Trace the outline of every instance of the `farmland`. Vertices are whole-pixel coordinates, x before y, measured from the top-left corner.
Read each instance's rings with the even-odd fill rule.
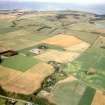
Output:
[[[84,82],[85,80],[88,84],[93,86],[94,87],[102,89],[105,89],[105,87],[103,83],[105,79],[104,78],[104,71],[105,65],[104,67],[105,58],[104,54],[102,53],[104,53],[104,49],[100,47],[103,46],[104,43],[104,38],[102,37],[101,37],[97,38],[97,39],[91,48],[89,49],[72,63],[69,67],[71,67],[71,73],[73,69],[74,72],[76,69],[77,68],[79,67],[79,69],[77,69],[77,73],[78,78],[84,79]],[[95,73],[94,72],[93,76],[87,75],[86,76],[85,71],[91,71],[91,69],[94,69]],[[72,67],[72,65],[73,63],[74,67]],[[100,42],[102,42],[103,40],[103,43]]]
[[[104,95],[105,87],[104,80],[105,82],[105,34],[104,32],[105,28],[98,27],[97,24],[105,23],[105,20],[101,21],[102,20],[97,20],[96,14],[88,13],[85,12],[69,11],[25,11],[13,10],[12,12],[10,11],[0,14],[0,74],[0,95],[7,96],[15,99],[21,99],[25,101],[29,101],[36,104],[41,105],[104,105],[105,103]],[[17,55],[6,56],[2,54],[9,50],[17,52]],[[0,105],[4,105],[9,99],[0,98]],[[20,100],[14,105],[25,105]],[[97,101],[99,96],[100,100],[101,101]]]
[[[8,84],[3,86],[4,89],[12,92],[25,94],[28,95],[26,94],[31,94],[38,89],[39,89],[42,82],[44,78],[45,78],[53,72],[53,70],[51,66],[46,64],[41,63],[33,67],[26,72],[19,76],[18,75],[18,80],[17,78],[13,80],[9,83]],[[42,66],[44,67],[40,69],[41,66]]]
[[[32,57],[28,57],[21,55],[17,55],[10,58],[6,59],[3,60],[2,65],[13,69],[23,71],[24,72],[25,71],[34,65],[38,63],[38,60],[36,59],[30,58]],[[24,63],[24,61],[25,61],[25,62]]]
[[[58,35],[51,38],[49,38],[43,41],[43,43],[45,43],[57,45],[64,47],[72,46],[73,45],[78,44],[82,41],[77,38],[73,36],[64,35],[60,34],[62,35]]]
[[[86,105],[90,105],[92,101],[92,99],[94,95],[95,92],[94,89],[92,89],[88,87],[87,87],[82,83],[79,81],[76,80],[72,81],[70,83],[70,81],[63,83],[61,83],[55,86],[55,87],[51,94],[50,99],[50,100],[55,102],[56,104],[61,105],[66,105],[64,104],[69,105],[84,105],[85,102]],[[88,91],[89,88],[91,91]],[[86,96],[86,100],[85,98]]]
[[[54,50],[48,50],[48,51],[40,55],[34,57],[43,61],[47,61],[45,62],[50,61],[56,61],[62,63],[68,62],[71,61],[79,56],[79,53],[73,52],[59,51],[61,52]]]
[[[104,92],[102,92],[98,90],[97,90],[93,100],[92,105],[96,105],[103,104],[104,105],[105,104],[105,100],[104,102],[105,99],[105,97],[103,93]],[[97,100],[98,100],[98,101],[97,102]]]

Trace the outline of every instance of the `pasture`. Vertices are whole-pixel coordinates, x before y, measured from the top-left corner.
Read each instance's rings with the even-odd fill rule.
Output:
[[[47,38],[53,36],[51,35],[47,35],[45,34],[41,35],[38,33],[24,29],[17,29],[15,30],[1,34],[0,35],[0,41],[2,46],[5,45],[11,49],[19,50],[22,49],[29,47],[34,46],[39,43],[40,40],[43,40]],[[4,30],[6,30],[5,27]]]
[[[74,30],[69,30],[65,33],[67,33],[67,35],[74,35],[72,36],[77,37],[82,40],[90,44],[93,44],[96,39],[97,39],[98,36],[99,35],[91,32],[80,31]]]
[[[35,54],[31,52],[30,51],[30,50],[39,48],[40,45],[43,45],[41,46],[45,45],[44,43],[39,43],[39,44],[26,48],[19,50],[19,52],[29,56],[35,56]],[[50,49],[54,49],[60,51],[64,51],[65,49],[63,47],[55,45],[46,44],[46,46],[47,48],[46,49],[42,49],[43,51],[44,52]]]
[[[36,59],[31,57],[20,55],[17,55],[10,57],[3,60],[1,64],[2,65],[6,67],[11,68],[17,70],[23,71],[23,72],[27,70],[38,63],[39,61]]]
[[[83,103],[85,103],[85,105],[89,105],[91,104],[94,94],[91,93],[94,93],[94,89],[91,89],[89,86],[88,88],[93,91],[88,91],[88,95],[86,92],[87,90],[87,86],[83,83],[77,80],[73,80],[75,81],[70,81],[63,83],[61,83],[55,86],[56,87],[52,90],[50,98],[50,101],[58,105],[84,105]],[[85,100],[84,98],[86,97],[87,99]],[[89,102],[90,104],[88,104]]]
[[[104,73],[105,67],[105,54],[104,56],[105,51],[104,47],[101,47],[105,45],[105,39],[104,37],[101,37],[97,38],[97,39],[93,45],[94,46],[92,46],[84,53],[74,61],[73,61],[71,65],[75,67],[71,68],[71,72],[74,71],[76,71],[74,72],[78,75],[76,76],[81,79],[93,87],[96,88],[104,90],[105,89],[105,85],[103,84],[105,80],[105,71]],[[94,69],[95,73],[92,75],[87,75],[85,72],[91,71],[91,69]],[[71,66],[70,65],[68,69],[70,69]]]

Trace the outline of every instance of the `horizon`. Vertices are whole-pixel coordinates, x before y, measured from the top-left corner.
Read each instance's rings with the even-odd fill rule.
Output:
[[[9,2],[37,2],[50,3],[71,3],[81,5],[94,5],[101,4],[105,4],[105,0],[90,0],[86,1],[82,0],[49,0],[51,1],[47,0],[0,0],[0,1]]]
[[[103,1],[104,2],[105,0],[102,0],[101,1],[98,5],[97,3],[88,5],[84,4],[85,5],[78,3],[80,4],[76,3],[72,3],[74,2],[70,3],[70,1],[68,4],[67,1],[63,3],[64,0],[62,2],[58,2],[60,0],[57,0],[57,2],[53,2],[55,1],[55,0],[52,2],[53,1],[47,2],[45,2],[49,0],[38,0],[40,1],[36,0],[30,0],[32,1],[26,0],[21,0],[23,1],[19,0],[18,1],[14,0],[0,0],[1,1],[0,4],[0,10],[7,10],[20,9],[31,10],[46,11],[52,11],[63,10],[67,10],[80,11],[92,13],[99,14],[105,14],[105,4],[101,4],[102,2]],[[94,0],[92,0],[93,3]],[[81,1],[83,0],[78,0]],[[70,0],[72,1],[74,0]],[[98,3],[98,0],[97,1]]]

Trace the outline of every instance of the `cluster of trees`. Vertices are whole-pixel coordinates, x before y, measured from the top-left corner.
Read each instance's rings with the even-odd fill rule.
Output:
[[[48,45],[44,43],[37,46],[39,47],[37,48],[42,49],[48,49]]]
[[[67,78],[66,72],[65,74],[64,69],[66,65],[61,63],[59,63],[55,61],[49,61],[48,64],[51,64],[55,70],[56,71],[45,79],[42,85],[42,88],[47,91],[50,92],[54,85],[60,80],[65,78],[66,76]]]
[[[2,59],[0,55],[0,64],[2,61]]]

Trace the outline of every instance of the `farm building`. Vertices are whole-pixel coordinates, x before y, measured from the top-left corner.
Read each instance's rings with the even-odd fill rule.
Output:
[[[36,49],[32,49],[29,51],[37,55],[41,53],[43,51],[41,49],[35,48]]]

